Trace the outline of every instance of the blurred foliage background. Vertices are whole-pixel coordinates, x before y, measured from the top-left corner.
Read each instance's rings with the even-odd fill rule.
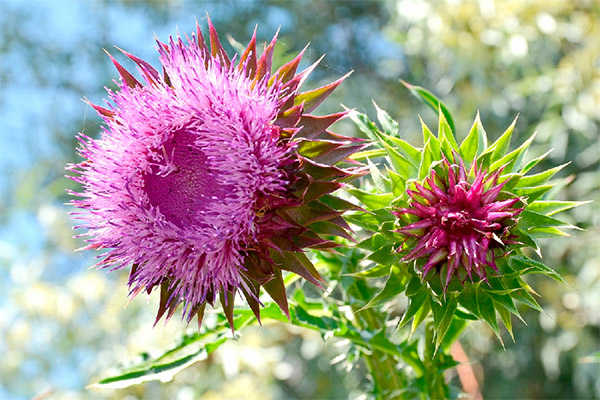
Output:
[[[478,109],[490,137],[496,139],[518,113],[519,140],[539,130],[530,154],[533,158],[554,147],[548,163],[555,165],[573,161],[561,172],[566,179],[563,199],[596,201],[572,211],[568,218],[586,230],[543,247],[544,255],[572,286],[544,279],[530,281],[540,294],[545,314],[522,310],[526,324],[516,323],[514,344],[506,334],[504,349],[485,326],[473,323],[461,340],[471,360],[486,399],[583,399],[600,397],[600,366],[588,357],[599,350],[600,324],[600,3],[596,0],[525,0],[251,1],[198,2],[181,0],[123,1],[32,1],[4,0],[0,1],[0,329],[0,398],[101,399],[219,399],[224,398],[265,399],[366,398],[367,379],[361,366],[350,371],[330,361],[344,352],[344,343],[322,339],[318,334],[277,323],[244,330],[240,339],[226,343],[207,360],[183,372],[168,384],[150,383],[118,391],[85,388],[113,366],[170,344],[187,326],[175,320],[152,329],[157,297],[138,297],[126,307],[126,270],[112,273],[86,269],[94,263],[93,254],[73,252],[82,244],[73,238],[65,190],[74,184],[64,177],[64,164],[77,161],[74,134],[79,131],[95,136],[101,123],[91,108],[80,101],[84,96],[99,104],[117,75],[102,49],[116,45],[157,65],[153,34],[164,41],[171,34],[192,32],[196,17],[204,29],[207,11],[219,32],[245,44],[258,23],[258,39],[265,42],[281,26],[277,57],[284,62],[310,42],[305,65],[326,53],[326,58],[306,85],[315,86],[354,70],[353,74],[322,107],[321,113],[340,110],[340,104],[374,115],[371,98],[401,122],[400,136],[419,144],[419,113],[431,127],[436,117],[404,91],[398,78],[428,88],[445,101],[455,117],[460,138],[465,135]],[[348,121],[337,123],[339,132],[358,134]]]

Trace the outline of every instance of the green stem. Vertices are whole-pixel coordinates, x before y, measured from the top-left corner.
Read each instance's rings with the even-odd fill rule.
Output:
[[[425,377],[429,399],[446,399],[449,394],[449,390],[444,378],[443,369],[440,364],[441,358],[442,356],[441,349],[436,349],[434,330],[434,322],[430,320],[426,323],[424,360],[425,368]]]
[[[373,346],[369,346],[370,350],[361,351],[361,355],[373,379],[374,389],[377,398],[392,399],[392,393],[401,389],[406,386],[406,380],[401,371],[397,367],[398,361],[390,354],[379,350]],[[356,307],[355,312],[358,328],[365,329],[373,333],[382,329],[383,325],[382,318],[372,309],[366,309],[356,313]]]

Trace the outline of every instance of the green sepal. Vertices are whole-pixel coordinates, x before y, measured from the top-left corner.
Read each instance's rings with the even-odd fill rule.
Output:
[[[522,187],[513,189],[514,194],[520,197],[526,197],[528,202],[532,203],[543,196],[552,189],[556,185],[550,184],[545,185],[530,187]]]
[[[392,193],[395,197],[399,197],[405,194],[406,188],[406,182],[405,178],[388,168],[387,170],[388,176],[389,174],[392,189]]]
[[[564,232],[557,228],[553,227],[544,227],[542,228],[529,228],[528,232],[532,237],[537,238],[543,238],[562,237],[566,237],[570,236],[568,233]]]
[[[283,280],[281,272],[279,269],[274,269],[274,279],[271,280],[263,285],[266,291],[284,313],[288,319],[290,319],[290,315],[286,292],[286,288]]]
[[[498,303],[494,302],[494,305],[495,309],[498,313],[506,329],[509,333],[514,343],[515,340],[514,337],[512,330],[512,324],[511,313],[502,305]]]
[[[440,108],[438,112],[438,138],[440,141],[440,143],[446,142],[449,147],[447,156],[448,158],[452,157],[454,151],[459,152],[459,148],[454,135],[454,129],[450,127],[450,126],[444,114]]]
[[[380,209],[369,212],[364,212],[344,215],[344,218],[349,222],[362,228],[373,232],[377,232],[381,224],[386,221],[394,221],[394,216],[388,211],[384,209]]]

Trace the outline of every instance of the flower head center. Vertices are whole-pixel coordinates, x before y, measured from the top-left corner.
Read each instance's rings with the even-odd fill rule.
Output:
[[[162,158],[160,162],[152,165],[151,172],[144,175],[144,188],[151,206],[157,207],[167,220],[180,227],[202,224],[205,219],[203,215],[209,206],[225,198],[229,190],[227,186],[219,183],[219,173],[211,168],[210,157],[196,144],[197,136],[194,132],[187,129],[183,129],[174,133],[157,151]]]
[[[471,218],[469,212],[464,210],[449,212],[442,214],[440,220],[440,224],[447,230],[451,231],[457,229],[463,229],[466,227],[470,226],[470,220]]]

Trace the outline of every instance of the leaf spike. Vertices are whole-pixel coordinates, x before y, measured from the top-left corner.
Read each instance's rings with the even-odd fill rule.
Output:
[[[150,84],[154,84],[155,82],[160,80],[160,76],[157,70],[151,65],[145,61],[129,53],[122,49],[117,46],[114,47],[116,48],[133,61],[138,65]]]
[[[239,62],[238,69],[245,68],[246,76],[252,78],[256,72],[257,67],[257,63],[256,36],[257,26],[255,26],[252,37],[248,45],[242,55]]]
[[[221,61],[226,67],[230,66],[231,62],[221,44],[216,30],[213,25],[207,12],[206,17],[207,15],[207,21],[209,29],[210,44],[211,48],[211,53],[213,57],[218,56]]]
[[[105,49],[103,49],[109,57],[115,66],[119,74],[128,87],[133,88],[142,86],[123,66],[117,62],[111,54]]]

